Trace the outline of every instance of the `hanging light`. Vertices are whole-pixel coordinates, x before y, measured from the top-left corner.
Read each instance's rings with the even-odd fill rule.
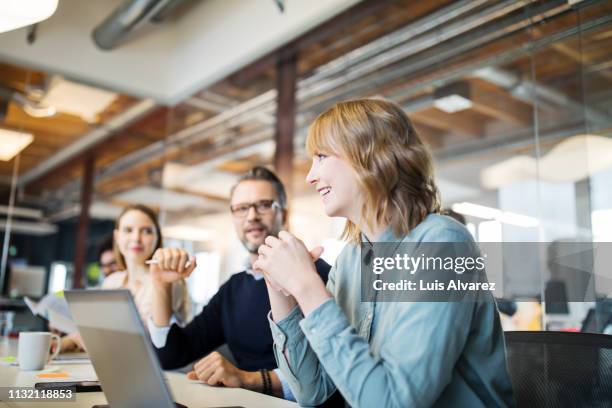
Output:
[[[0,33],[9,31],[41,22],[53,15],[57,8],[58,0],[2,0],[0,3]]]
[[[33,140],[33,135],[29,133],[13,131],[14,130],[4,129],[0,128],[0,161],[9,161],[29,145]]]

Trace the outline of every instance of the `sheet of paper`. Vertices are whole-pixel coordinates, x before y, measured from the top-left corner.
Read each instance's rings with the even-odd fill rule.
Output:
[[[51,326],[60,331],[66,333],[73,333],[77,331],[77,327],[71,319],[59,313],[58,313],[51,309],[48,309],[49,323]]]
[[[38,309],[39,303],[30,298],[26,296],[25,298],[24,296],[24,300],[26,304],[29,308],[31,312],[35,315],[39,315],[40,314]]]
[[[77,331],[77,327],[71,317],[69,309],[65,299],[52,295],[47,295],[38,302],[28,297],[24,297],[24,300],[33,314],[38,315],[48,320],[51,327],[65,333],[69,334]]]

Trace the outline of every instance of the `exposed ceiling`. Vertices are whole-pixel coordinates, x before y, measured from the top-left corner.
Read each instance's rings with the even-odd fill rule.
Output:
[[[294,39],[291,47],[299,52],[298,75],[296,151],[293,192],[297,198],[310,192],[303,180],[310,164],[302,149],[307,126],[318,113],[335,101],[353,97],[382,96],[402,104],[433,151],[440,168],[442,197],[452,201],[484,193],[478,174],[483,168],[518,154],[535,156],[534,127],[538,131],[539,148],[543,155],[563,138],[588,132],[609,135],[612,124],[612,1],[584,1],[573,6],[563,1],[520,2],[512,1],[442,1],[387,0],[362,2],[314,30]],[[21,154],[20,203],[44,209],[46,214],[59,214],[78,203],[83,153],[95,146],[95,193],[97,201],[115,204],[149,199],[162,190],[177,194],[175,205],[198,202],[201,213],[225,209],[228,189],[237,175],[256,164],[272,164],[276,101],[276,53],[270,53],[212,85],[199,88],[172,107],[159,107],[148,100],[120,93],[92,122],[64,112],[47,119],[32,119],[16,104],[10,103],[2,126],[33,131],[36,141]],[[23,90],[28,86],[45,86],[53,76],[48,73],[5,63],[0,65],[0,85]],[[449,95],[459,95],[469,102],[465,109],[450,113],[441,101]],[[0,176],[7,182],[14,164],[0,162]],[[148,34],[115,50],[122,52],[138,42],[151,39]],[[189,214],[188,204],[175,211]],[[54,166],[59,153],[65,160]]]
[[[110,51],[101,50],[94,43],[91,36],[93,29],[122,4],[124,0],[87,1],[77,0],[61,0],[54,15],[38,25],[35,42],[27,44],[28,27],[0,35],[0,60],[66,76],[85,83],[141,98],[151,98],[159,103],[174,104],[234,72],[358,2],[360,0],[328,0],[322,1],[294,0],[288,1],[284,12],[280,12],[272,0],[210,0],[189,2],[189,9],[176,18],[168,18],[157,24],[149,23],[137,30],[118,47]]]

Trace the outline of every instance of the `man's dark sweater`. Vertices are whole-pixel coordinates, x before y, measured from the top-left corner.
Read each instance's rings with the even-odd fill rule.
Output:
[[[253,371],[264,368],[273,369],[277,367],[273,351],[273,342],[267,317],[270,307],[268,293],[264,279],[257,279],[246,272],[241,272],[234,275],[223,285],[204,308],[189,324],[182,328],[174,323],[171,327],[164,347],[156,350],[163,369],[173,369],[182,367],[208,354],[226,342],[234,357],[239,369]],[[315,262],[317,272],[326,283],[330,265],[320,259]]]

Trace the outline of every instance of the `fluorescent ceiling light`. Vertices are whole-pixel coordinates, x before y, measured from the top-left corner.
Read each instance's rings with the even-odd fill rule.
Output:
[[[495,219],[501,215],[501,210],[489,207],[471,203],[467,202],[460,202],[452,205],[452,210],[458,213],[470,216],[487,219]]]
[[[435,99],[434,104],[435,107],[447,113],[452,113],[468,109],[472,107],[472,102],[470,98],[471,92],[471,87],[469,83],[465,81],[458,81],[436,89],[434,92]]]
[[[0,3],[0,33],[9,31],[34,24],[49,18],[55,11],[59,0],[2,0]]]
[[[0,205],[0,214],[12,214],[12,216],[39,219],[43,218],[43,214],[42,210],[22,207],[15,207],[10,208],[10,207],[4,205]]]
[[[53,79],[49,90],[40,103],[42,105],[54,107],[57,111],[75,115],[90,123],[97,123],[99,113],[105,110],[116,98],[117,94],[112,92],[84,85],[66,80],[56,75]]]
[[[26,221],[12,220],[11,223],[11,233],[20,234],[41,236],[44,235],[54,234],[58,231],[58,227],[53,224],[45,222],[30,222]],[[7,225],[7,220],[0,220],[0,231],[6,231]]]
[[[14,131],[6,129],[0,129],[0,160],[5,161],[9,161],[18,154],[32,142],[34,138],[32,134],[28,133]]]
[[[472,106],[472,101],[460,95],[456,94],[445,96],[435,100],[434,105],[437,108],[445,112],[449,113],[453,113],[471,108]]]
[[[507,224],[526,228],[538,226],[540,221],[537,218],[489,207],[467,202],[452,204],[452,210],[458,213],[469,216],[490,220],[495,220]]]

